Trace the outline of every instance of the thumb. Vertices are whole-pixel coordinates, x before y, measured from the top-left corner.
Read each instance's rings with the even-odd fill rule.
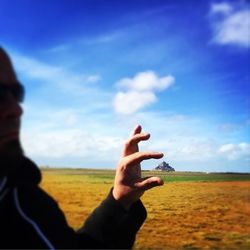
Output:
[[[163,185],[164,184],[163,180],[158,177],[144,177],[146,178],[142,178],[140,182],[138,182],[136,186],[139,188],[145,190],[143,191],[150,189],[154,187]]]

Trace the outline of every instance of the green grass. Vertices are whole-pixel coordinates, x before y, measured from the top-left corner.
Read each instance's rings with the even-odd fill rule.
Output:
[[[186,175],[180,176],[162,176],[161,178],[166,182],[181,182],[188,181],[197,182],[201,182],[222,181],[250,181],[250,176],[248,175],[243,175],[225,174],[209,174],[205,175],[201,175],[185,176]]]
[[[250,174],[246,173],[245,174],[241,173],[215,173],[193,172],[178,172],[180,171],[172,172],[150,171],[142,171],[142,176],[158,176],[164,180],[162,181],[169,182],[202,182],[225,181],[250,181]],[[115,170],[99,169],[88,169],[54,168],[42,168],[42,171],[47,173],[63,175],[71,175],[86,176],[96,182],[112,182],[114,178],[115,174]]]
[[[215,173],[195,172],[165,172],[151,171],[147,172],[147,171],[142,173],[146,176],[150,175],[154,176],[158,176],[162,178],[165,182],[185,182],[189,181],[194,182],[202,182],[223,181],[250,181],[250,174],[246,173]]]

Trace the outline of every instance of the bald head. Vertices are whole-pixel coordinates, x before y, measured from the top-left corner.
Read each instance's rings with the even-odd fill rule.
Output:
[[[1,46],[0,49],[0,82],[2,83],[6,83],[8,84],[10,82],[17,82],[17,80],[15,72],[10,59],[8,55]]]

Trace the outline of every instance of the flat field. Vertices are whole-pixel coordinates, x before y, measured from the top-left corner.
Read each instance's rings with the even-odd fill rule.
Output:
[[[165,182],[164,186],[155,188],[146,192],[142,198],[144,204],[148,212],[148,218],[138,233],[134,249],[250,249],[250,175],[246,174],[225,174],[181,172],[167,173],[160,172],[144,171],[142,174],[146,176],[151,175],[161,176]],[[110,170],[76,169],[42,169],[43,175],[43,179],[41,186],[53,196],[58,201],[60,206],[65,213],[69,224],[76,229],[80,227],[91,212],[105,197],[113,185],[114,171]]]

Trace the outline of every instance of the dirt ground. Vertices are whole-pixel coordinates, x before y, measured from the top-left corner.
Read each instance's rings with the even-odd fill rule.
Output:
[[[156,188],[145,193],[142,199],[145,206],[148,212],[148,218],[139,232],[133,249],[244,249],[250,249],[250,182],[244,181],[242,182],[179,182],[165,183],[164,186]],[[61,175],[44,174],[42,185],[58,202],[65,214],[70,225],[76,229],[80,227],[86,218],[91,212],[105,197],[112,186],[112,182],[108,182],[90,179],[85,176],[71,175],[67,176]]]
[[[135,248],[142,249],[250,249],[250,182],[224,182],[202,183],[181,183],[177,183],[165,184],[164,188],[155,189],[150,191],[142,198],[148,211],[148,218],[138,235]]]

